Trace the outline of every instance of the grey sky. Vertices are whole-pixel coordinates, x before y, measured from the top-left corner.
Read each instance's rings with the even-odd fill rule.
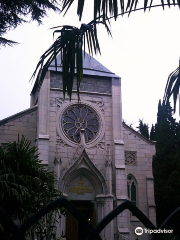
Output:
[[[139,118],[142,119],[150,125],[156,121],[157,107],[159,99],[163,97],[164,90],[166,82],[168,76],[178,65],[180,53],[180,33],[179,29],[180,15],[180,10],[176,7],[164,11],[160,8],[154,9],[144,14],[143,11],[132,13],[130,17],[125,16],[119,18],[116,22],[112,21],[112,30],[113,38],[108,37],[105,30],[100,27],[98,32],[101,49],[101,56],[93,56],[102,64],[122,78],[123,119],[128,123],[135,123],[134,127],[136,127]],[[5,118],[29,107],[30,94],[33,84],[29,80],[42,53],[51,45],[53,41],[52,30],[47,30],[51,27],[65,24],[80,25],[77,16],[71,12],[63,18],[54,13],[50,13],[49,18],[45,18],[42,26],[37,26],[37,23],[26,24],[8,33],[6,37],[12,39],[21,43],[21,44],[12,48],[11,47],[1,48],[0,53],[0,119]],[[91,20],[90,16],[86,15],[85,23]]]

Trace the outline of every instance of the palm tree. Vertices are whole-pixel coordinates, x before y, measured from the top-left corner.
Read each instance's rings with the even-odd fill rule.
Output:
[[[20,139],[18,135],[18,140],[11,143],[7,143],[4,147],[0,147],[0,207],[14,220],[18,221],[22,223],[30,216],[41,208],[60,196],[62,194],[57,190],[55,189],[55,185],[56,179],[54,173],[50,172],[42,165],[37,152],[37,148],[31,146],[31,142],[23,136]],[[46,222],[51,216],[51,221],[53,221],[54,213],[50,213],[49,215],[44,217],[44,219],[41,219],[35,227],[41,233],[42,228],[46,217]],[[8,233],[3,233],[2,225],[0,228],[0,239],[6,239]],[[55,231],[51,227],[52,232]],[[34,229],[30,232],[33,233]],[[47,230],[47,224],[46,227]]]
[[[109,26],[109,20],[105,21],[99,16],[98,20],[94,20],[87,24],[82,24],[80,29],[71,26],[55,27],[60,29],[54,31],[54,34],[59,33],[60,35],[55,41],[51,47],[42,55],[32,76],[32,78],[36,76],[37,71],[41,70],[41,73],[39,77],[39,87],[42,83],[49,66],[54,59],[55,61],[55,65],[57,70],[57,63],[56,59],[57,55],[61,54],[61,61],[63,72],[63,90],[65,96],[66,90],[71,99],[71,97],[74,77],[75,73],[75,68],[77,73],[77,92],[79,97],[79,89],[80,83],[82,79],[83,73],[83,49],[85,55],[86,44],[85,44],[87,40],[88,49],[90,54],[93,55],[93,53],[100,53],[100,48],[97,35],[97,29],[96,24],[103,24],[107,30],[108,34],[112,35],[111,34]]]
[[[157,4],[157,1],[149,0],[140,1],[136,0],[94,0],[94,8],[93,12],[94,18],[90,23],[86,24],[82,24],[80,29],[70,26],[63,26],[53,32],[55,33],[60,33],[59,37],[55,40],[51,47],[42,55],[32,76],[33,79],[38,73],[39,87],[42,83],[49,66],[53,60],[55,61],[56,69],[58,68],[56,60],[57,55],[61,55],[62,72],[63,90],[65,96],[66,91],[71,98],[74,77],[75,69],[77,73],[77,93],[79,98],[79,88],[81,80],[82,80],[83,70],[82,66],[83,62],[82,60],[83,50],[88,49],[90,55],[100,53],[100,45],[98,41],[97,32],[97,24],[103,24],[107,30],[108,34],[112,35],[111,34],[110,29],[110,24],[109,20],[112,19],[116,20],[118,16],[126,14],[130,15],[131,12],[141,10],[146,11],[152,8],[156,7],[160,7],[165,8],[165,6],[171,7],[176,5],[180,7],[180,0],[161,0],[161,3],[159,5],[153,5],[154,1]],[[77,14],[79,17],[80,22],[82,17],[85,2],[84,0],[78,0],[77,10]],[[62,11],[65,15],[68,10],[71,6],[74,0],[62,0]]]
[[[180,59],[179,61],[179,67],[174,70],[169,76],[167,82],[164,95],[164,100],[166,104],[168,104],[170,97],[173,96],[174,106],[174,113],[176,110],[176,104],[179,96],[180,82]],[[179,107],[179,114],[180,112],[180,105]],[[180,102],[180,99],[179,100]]]
[[[32,77],[33,79],[39,72],[39,86],[41,86],[45,75],[51,62],[54,60],[57,68],[56,58],[59,53],[61,56],[61,61],[63,69],[63,87],[64,95],[67,92],[71,98],[75,68],[77,72],[77,92],[79,97],[79,88],[83,73],[82,62],[82,51],[86,49],[86,45],[88,45],[89,54],[92,55],[100,52],[100,46],[98,41],[96,25],[103,24],[106,28],[108,32],[111,36],[109,20],[112,19],[116,20],[119,15],[130,14],[135,11],[143,10],[145,12],[155,7],[161,7],[164,9],[165,7],[180,6],[180,0],[161,0],[159,4],[157,4],[157,0],[146,0],[142,1],[134,0],[94,0],[93,19],[89,24],[82,24],[80,29],[72,26],[64,26],[59,28],[59,30],[55,29],[54,33],[59,33],[60,35],[53,44],[41,57]],[[2,37],[8,30],[13,29],[25,22],[27,22],[26,17],[30,16],[31,21],[37,21],[39,24],[42,23],[42,18],[47,14],[47,10],[51,9],[54,11],[60,11],[60,5],[61,7],[61,11],[65,14],[71,6],[74,0],[38,0],[32,1],[27,0],[23,1],[1,1],[0,6],[0,46],[12,46],[18,43]],[[169,97],[173,94],[174,98],[174,110],[176,106],[177,95],[179,91],[179,72],[178,68],[169,76],[164,98],[168,101]],[[77,9],[77,14],[81,22],[84,8],[85,0],[78,0]]]

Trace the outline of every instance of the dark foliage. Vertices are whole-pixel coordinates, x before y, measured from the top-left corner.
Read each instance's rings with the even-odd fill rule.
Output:
[[[42,56],[39,62],[36,70],[40,67],[42,70],[42,74],[40,77],[40,82],[41,84],[49,66],[51,60],[56,60],[57,53],[61,53],[61,55],[63,66],[63,87],[64,93],[67,91],[71,99],[73,81],[74,79],[75,67],[74,63],[77,62],[77,73],[78,77],[77,86],[78,98],[79,96],[79,88],[83,73],[82,66],[82,47],[86,39],[88,43],[89,53],[92,53],[94,47],[95,53],[100,52],[99,44],[97,40],[97,34],[95,25],[98,23],[104,24],[109,32],[109,28],[107,28],[109,19],[113,18],[116,20],[118,16],[126,13],[130,14],[132,11],[143,10],[145,11],[158,6],[164,8],[166,6],[170,7],[178,5],[180,7],[180,0],[171,0],[163,1],[157,6],[157,1],[149,0],[138,2],[138,0],[119,0],[121,1],[113,0],[94,0],[94,17],[90,27],[89,24],[82,24],[80,29],[70,26],[63,27],[58,31],[64,34],[64,39],[61,35],[55,42]],[[25,22],[30,21],[36,21],[40,24],[42,22],[42,18],[46,15],[48,10],[52,10],[54,11],[59,10],[59,5],[62,5],[62,10],[65,14],[75,0],[22,0],[17,0],[16,1],[10,0],[7,1],[0,1],[0,46],[12,46],[18,43],[16,42],[2,37],[8,30],[13,29]],[[78,0],[77,13],[79,17],[79,20],[81,20],[85,4],[85,0]],[[75,57],[73,48],[77,48],[76,51],[76,55]],[[62,44],[60,43],[62,39],[66,41]],[[64,48],[65,51],[62,51],[58,48]],[[84,30],[88,33],[86,34],[82,34]],[[73,43],[70,50],[69,44]],[[74,40],[69,41],[70,37]],[[88,32],[86,28],[92,31]],[[69,32],[70,29],[74,31]],[[44,63],[45,58],[47,61]],[[66,44],[66,51],[65,47]]]
[[[150,133],[150,139],[151,141],[155,141],[156,137],[155,128],[153,124],[152,125]]]
[[[179,62],[179,67],[172,72],[168,77],[167,83],[166,86],[164,95],[164,99],[165,103],[167,103],[168,104],[170,97],[173,96],[174,108],[174,113],[176,110],[176,104],[179,97],[180,81],[180,60]],[[179,114],[180,112],[180,107],[179,109]]]
[[[78,99],[79,97],[79,92],[80,82],[82,79],[83,72],[82,61],[82,46],[87,42],[90,54],[94,53],[100,52],[99,44],[97,39],[96,24],[99,23],[104,24],[109,34],[109,19],[114,18],[116,21],[117,15],[122,15],[126,13],[130,14],[132,11],[143,10],[145,11],[154,7],[161,7],[164,9],[165,6],[180,6],[179,0],[173,0],[161,1],[160,5],[155,5],[158,1],[148,0],[138,2],[138,0],[119,0],[121,1],[113,0],[94,0],[94,18],[91,24],[82,24],[80,29],[70,26],[65,26],[58,32],[62,34],[61,35],[54,43],[41,57],[41,58],[33,75],[33,78],[38,71],[38,69],[42,69],[40,76],[38,76],[40,79],[40,86],[43,81],[45,74],[48,70],[51,61],[55,60],[58,53],[60,52],[63,66],[63,91],[68,93],[71,98],[75,69],[77,66],[77,74],[78,78],[77,83],[77,87]],[[79,20],[81,20],[86,0],[78,0],[77,13],[79,17]],[[62,10],[65,14],[71,6],[74,0],[62,0]],[[64,39],[62,33],[66,36]],[[75,61],[78,64],[75,67]],[[70,48],[70,43],[73,43],[71,47]],[[61,42],[63,38],[65,41]],[[71,37],[72,41],[69,40]],[[85,51],[85,45],[84,48]]]
[[[0,37],[0,46],[12,46],[18,44],[18,43],[11,40],[5,39],[7,38]]]
[[[100,16],[102,16],[104,20],[107,18],[107,14],[109,17],[113,17],[116,19],[118,15],[122,15],[125,13],[130,13],[139,9],[139,8],[144,10],[145,11],[150,9],[153,7],[162,6],[163,10],[165,6],[169,6],[169,8],[172,4],[173,6],[178,5],[180,8],[180,4],[179,0],[168,0],[166,1],[162,0],[160,5],[154,5],[158,3],[157,2],[156,0],[146,0],[142,1],[134,0],[97,0],[99,1],[95,0],[93,1],[94,7],[94,19],[95,19]],[[78,14],[80,21],[81,19],[86,1],[84,0],[78,0],[77,12],[77,16]],[[63,5],[62,10],[67,11],[70,7],[74,1],[75,0],[62,0]]]
[[[138,128],[140,133],[145,137],[149,139],[149,129],[148,131],[149,128],[147,124],[146,124],[142,122],[144,121],[139,119],[139,126],[136,128]]]
[[[157,141],[156,148],[156,155],[153,160],[153,168],[155,188],[155,198],[157,214],[157,221],[158,225],[164,221],[167,216],[180,206],[180,193],[178,189],[180,188],[180,134],[180,124],[176,123],[176,122],[172,115],[173,110],[168,102],[167,106],[164,101],[162,104],[159,100],[157,119],[157,123],[155,127],[155,140]],[[180,224],[179,219],[175,219],[175,221],[167,228],[174,229],[175,234],[180,235]]]
[[[47,11],[51,9],[55,11],[59,10],[58,5],[56,0],[22,0],[18,0],[14,1],[14,0],[3,1],[4,0],[0,1],[0,38],[4,34],[10,29],[14,29],[19,25],[28,21],[37,21],[39,24],[42,23],[42,18],[47,15]],[[11,42],[11,44],[15,42],[8,40],[7,39],[7,44]],[[6,39],[5,38],[2,45],[6,45]],[[2,44],[2,41],[0,41],[0,44]]]
[[[55,68],[59,67],[57,64],[57,55],[60,54],[61,58],[62,73],[63,87],[63,92],[65,96],[66,91],[71,98],[75,72],[77,76],[77,92],[79,98],[79,91],[80,83],[82,79],[83,75],[83,49],[85,54],[86,47],[91,55],[94,53],[100,53],[100,48],[98,39],[97,34],[97,24],[103,24],[107,31],[107,33],[111,35],[110,27],[109,26],[109,22],[105,22],[101,19],[98,21],[92,21],[86,25],[87,24],[82,24],[80,29],[68,25],[60,27],[56,27],[53,29],[59,29],[54,31],[54,34],[59,34],[60,36],[55,40],[53,44],[41,57],[39,61],[33,74],[32,78],[34,78],[39,71],[39,79],[38,84],[40,88],[43,81],[48,68],[53,60],[55,61]]]
[[[176,134],[177,124],[175,120],[172,115],[173,111],[169,103],[166,105],[164,101],[163,101],[162,105],[161,102],[160,100],[158,106],[157,123],[155,127],[156,134],[157,148],[157,152],[156,150],[157,155],[163,151],[165,150],[166,157],[173,155],[176,150]]]
[[[5,147],[0,147],[0,207],[14,220],[18,220],[23,223],[27,218],[40,209],[45,205],[49,203],[61,195],[61,193],[55,189],[55,184],[56,180],[54,174],[54,173],[48,171],[48,169],[44,168],[40,161],[38,156],[36,147],[31,147],[31,142],[22,136],[21,140],[19,137],[17,142],[8,143]],[[7,239],[8,233],[4,232],[0,223],[0,239]],[[44,220],[41,220],[41,224],[36,226],[38,228],[42,228]],[[47,217],[46,215],[46,223],[50,215]]]

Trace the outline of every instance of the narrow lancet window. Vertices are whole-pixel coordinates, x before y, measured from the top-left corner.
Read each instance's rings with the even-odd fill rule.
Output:
[[[130,174],[127,176],[127,190],[128,196],[131,202],[136,206],[137,206],[137,186],[135,178]]]

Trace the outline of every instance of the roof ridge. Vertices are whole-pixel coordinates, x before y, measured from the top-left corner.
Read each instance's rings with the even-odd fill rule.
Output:
[[[153,141],[147,138],[141,134],[137,131],[135,130],[131,127],[126,124],[127,123],[122,122],[122,125],[127,129],[131,130],[134,134],[138,135],[141,139],[151,144],[155,145],[156,143],[156,141]]]
[[[0,121],[0,126],[9,122],[10,121],[15,119],[28,113],[35,111],[37,107],[37,105],[36,105],[32,107],[17,113],[10,116],[1,120]]]
[[[107,68],[103,65],[97,60],[92,56],[91,56],[87,53],[85,51],[85,56],[83,52],[83,69],[86,70],[92,70],[106,73],[111,74],[115,74],[112,72]],[[58,68],[60,65],[60,67],[62,66],[61,63],[61,58],[59,54],[57,57],[57,64]],[[55,65],[55,60],[53,60],[50,65],[49,68],[54,67]]]

